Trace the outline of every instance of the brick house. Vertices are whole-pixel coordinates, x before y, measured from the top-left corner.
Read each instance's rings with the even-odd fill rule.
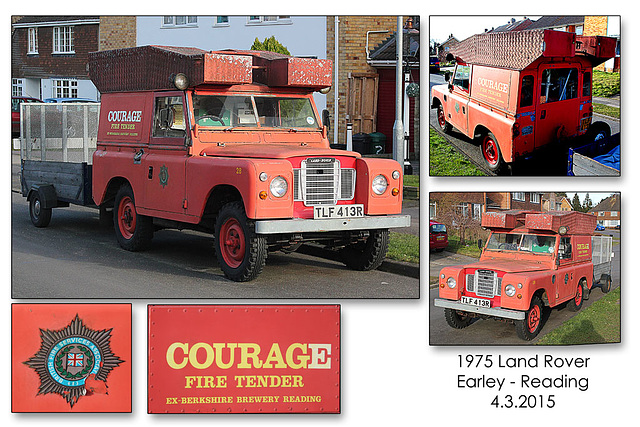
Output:
[[[447,62],[446,57],[450,50],[450,49],[454,47],[461,42],[451,34],[444,42],[437,46],[435,46],[436,51],[432,54],[437,55],[441,64]]]
[[[603,200],[590,210],[587,212],[597,217],[597,223],[608,228],[614,228],[621,225],[621,205],[620,194],[616,193]]]
[[[89,79],[87,65],[88,53],[99,49],[99,28],[100,18],[96,16],[25,16],[13,18],[12,23],[11,46],[12,96],[31,96],[40,99],[62,97],[98,99],[98,91]]]
[[[515,209],[519,209],[539,211],[543,211],[542,195],[549,193],[531,192],[469,192],[437,193],[433,192],[429,196],[430,209],[429,214],[430,219],[438,219],[438,210],[445,204],[457,206],[469,216],[479,221],[483,212],[491,212]]]
[[[327,108],[333,118],[335,91],[338,90],[338,118],[337,141],[333,141],[335,128],[330,131],[330,139],[335,143],[346,144],[346,118],[348,114],[353,126],[353,134],[379,132],[386,136],[385,152],[391,153],[393,143],[393,124],[395,120],[395,33],[397,29],[397,16],[338,16],[338,59],[336,64],[335,16],[328,16],[326,22],[327,28],[326,57],[334,61],[334,71],[338,69],[338,88],[333,87],[327,96]],[[412,82],[419,83],[419,49],[419,17],[405,18],[405,28],[403,32],[403,58],[410,63],[412,55],[416,61],[404,70],[410,68],[409,77]],[[404,123],[405,131],[409,132],[410,153],[417,157],[419,142],[418,134],[419,124],[419,108],[415,108],[419,98],[409,98],[409,124]]]

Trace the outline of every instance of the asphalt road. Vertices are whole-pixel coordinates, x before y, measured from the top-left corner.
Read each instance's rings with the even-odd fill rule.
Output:
[[[513,164],[507,174],[518,176],[566,176],[568,147],[563,145],[551,144],[526,158]],[[454,128],[451,132],[446,134],[441,131],[437,121],[437,110],[429,108],[429,122],[431,126],[453,145],[456,149],[462,153],[475,165],[488,175],[494,175],[485,165],[479,143],[465,136]],[[620,132],[620,121],[611,119],[605,116],[594,114],[593,121],[605,121],[611,128],[612,135]],[[430,84],[429,97],[431,106],[431,88],[436,85],[445,84],[444,76],[438,74],[430,74]]]
[[[543,315],[547,319],[540,334],[533,341],[524,341],[518,338],[513,324],[489,319],[478,319],[468,327],[459,330],[451,328],[446,322],[444,315],[444,309],[434,306],[433,302],[438,294],[438,287],[429,290],[429,344],[434,345],[529,345],[536,342],[543,336],[557,327],[567,320],[579,313],[568,310],[565,304],[552,309],[546,308]],[[455,265],[473,261],[475,259],[444,252],[430,255],[430,276],[437,276],[440,269],[446,265]],[[619,242],[620,231],[608,230],[602,233],[614,236],[614,257],[612,263],[612,290],[620,285],[620,267],[621,259]],[[593,287],[589,300],[584,301],[581,311],[605,295],[600,289]]]
[[[262,274],[254,281],[247,283],[236,283],[225,278],[216,261],[211,236],[188,231],[164,230],[155,233],[152,248],[146,252],[132,253],[119,248],[112,227],[99,227],[98,210],[77,206],[55,209],[50,226],[39,230],[30,223],[26,200],[18,193],[12,192],[12,298],[322,298],[419,298],[419,279],[382,271],[360,272],[349,270],[341,263],[326,259],[302,254],[270,253]]]

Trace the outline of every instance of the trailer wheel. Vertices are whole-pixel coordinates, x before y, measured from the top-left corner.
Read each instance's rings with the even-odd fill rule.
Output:
[[[124,249],[130,251],[138,251],[146,249],[150,246],[153,235],[153,225],[152,218],[147,216],[141,215],[136,212],[135,201],[132,188],[128,184],[124,184],[119,189],[116,195],[114,207],[113,211],[114,215],[114,225],[116,237],[120,246]]]
[[[237,282],[243,282],[255,279],[263,270],[267,256],[267,246],[265,238],[256,234],[253,222],[247,218],[242,202],[235,201],[225,204],[219,211],[215,226],[215,249],[218,262],[226,277]]]
[[[575,295],[573,299],[568,302],[567,308],[570,310],[575,312],[580,310],[583,304],[584,299],[584,295],[585,281],[581,280],[577,286]]]
[[[378,230],[370,230],[369,235],[366,241],[356,243],[349,245],[342,249],[340,253],[343,263],[352,269],[362,271],[367,271],[375,269],[381,265],[385,258],[388,250],[389,236],[389,229],[380,229]]]
[[[601,141],[607,138],[611,135],[611,129],[609,125],[604,122],[598,121],[593,123],[589,128],[586,134],[586,137],[589,142],[596,142]]]
[[[607,274],[603,274],[601,277],[599,282],[601,290],[604,293],[608,293],[611,289],[611,276]]]
[[[31,195],[29,202],[29,208],[30,218],[33,225],[39,228],[47,227],[51,221],[52,213],[52,208],[44,208],[38,191],[34,191]]]
[[[472,318],[469,316],[461,313],[453,309],[445,308],[444,311],[446,323],[453,328],[458,329],[462,329],[470,325]]]
[[[446,120],[446,116],[442,104],[438,104],[437,113],[437,120],[440,127],[443,132],[447,133],[451,131],[452,127]]]
[[[483,157],[489,169],[493,172],[497,174],[501,172],[505,164],[497,140],[493,134],[494,133],[489,132],[482,136],[481,147]]]
[[[542,311],[543,313],[543,305],[542,301],[538,296],[534,296],[529,309],[525,314],[525,319],[516,321],[515,324],[516,333],[518,337],[524,340],[529,341],[537,336],[542,328],[543,324]]]

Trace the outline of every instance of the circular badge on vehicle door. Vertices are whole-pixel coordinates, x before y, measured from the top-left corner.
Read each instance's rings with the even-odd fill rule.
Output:
[[[106,393],[106,380],[109,373],[123,361],[112,353],[110,346],[111,329],[98,331],[87,328],[77,314],[67,327],[60,330],[40,330],[41,346],[38,352],[24,363],[35,370],[41,379],[38,394],[56,393],[65,398],[71,407],[82,397],[97,392]]]

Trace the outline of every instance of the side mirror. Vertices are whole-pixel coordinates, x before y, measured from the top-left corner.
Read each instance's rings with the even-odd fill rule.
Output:
[[[330,127],[330,114],[328,110],[326,109],[325,108],[322,112],[322,123],[329,131]]]
[[[444,78],[446,82],[450,82],[451,72],[447,70],[448,71],[445,71],[443,75],[444,75]]]

